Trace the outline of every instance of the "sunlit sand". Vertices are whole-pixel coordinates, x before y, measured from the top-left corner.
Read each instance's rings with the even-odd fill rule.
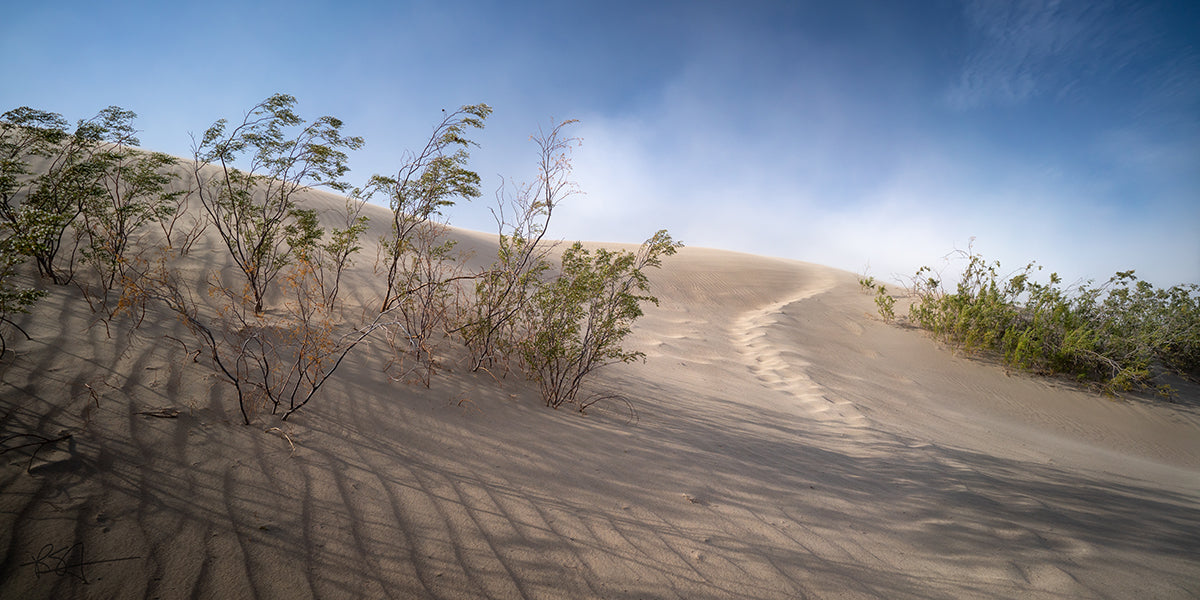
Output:
[[[357,348],[320,396],[286,423],[262,414],[243,427],[228,386],[181,344],[189,335],[168,312],[151,310],[137,335],[99,325],[78,292],[57,290],[18,322],[32,335],[0,363],[0,429],[7,447],[21,445],[15,435],[71,433],[68,441],[6,452],[0,470],[0,597],[9,598],[1019,598],[1179,598],[1200,595],[1200,406],[1194,386],[1182,388],[1178,403],[1108,398],[954,353],[917,331],[881,322],[853,274],[813,264],[687,247],[650,275],[660,306],[648,306],[627,344],[646,352],[646,362],[601,369],[590,389],[627,399],[597,404],[585,414],[542,407],[535,388],[514,372],[503,379],[466,371],[452,342],[429,389],[389,381],[382,343]],[[371,303],[379,283],[370,268],[388,213],[373,207],[374,227],[348,281],[350,302]],[[228,262],[211,236],[194,248],[193,280]],[[477,264],[495,255],[494,239],[487,234],[453,231]],[[309,192],[302,202],[325,210],[342,206],[336,196]]]

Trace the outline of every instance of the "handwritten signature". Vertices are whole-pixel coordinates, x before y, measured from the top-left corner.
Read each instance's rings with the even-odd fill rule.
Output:
[[[52,574],[60,576],[70,576],[78,579],[85,584],[90,583],[87,578],[85,567],[106,563],[140,559],[140,556],[136,556],[88,561],[84,560],[84,545],[80,542],[68,546],[56,549],[53,544],[45,544],[38,553],[32,555],[32,560],[19,566],[35,566],[35,576],[39,577],[44,574]]]

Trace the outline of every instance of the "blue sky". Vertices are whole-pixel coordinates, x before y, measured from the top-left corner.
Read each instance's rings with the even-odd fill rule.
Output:
[[[535,175],[531,133],[555,119],[578,118],[575,176],[586,193],[562,205],[551,233],[562,238],[636,242],[664,227],[686,243],[818,262],[886,278],[910,273],[976,238],[975,249],[1014,268],[1034,259],[1074,281],[1132,268],[1159,286],[1200,280],[1200,5],[1194,2],[1052,1],[631,2],[344,2],[143,2],[30,2],[7,6],[0,21],[0,110],[28,104],[78,120],[114,103],[137,112],[144,147],[189,156],[190,138],[220,117],[237,118],[256,102],[278,91],[295,95],[302,116],[336,115],[368,144],[352,157],[352,180],[395,171],[404,151],[421,146],[443,110],[484,101],[495,109],[471,162],[484,178],[485,197],[453,209],[452,224],[490,232],[493,227],[488,207],[500,176],[522,181]]]

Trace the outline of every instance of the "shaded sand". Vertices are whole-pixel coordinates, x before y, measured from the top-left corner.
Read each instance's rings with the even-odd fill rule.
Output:
[[[650,307],[630,340],[649,360],[603,371],[593,389],[619,393],[631,402],[598,405],[586,415],[539,406],[535,390],[512,375],[499,386],[489,376],[465,373],[452,350],[431,389],[394,383],[380,374],[387,358],[381,344],[358,350],[310,407],[282,426],[295,451],[267,417],[242,427],[228,389],[166,336],[186,336],[170,316],[152,312],[136,339],[98,325],[77,295],[55,293],[21,322],[36,341],[18,341],[0,366],[0,436],[73,434],[53,447],[15,449],[0,457],[0,598],[1183,598],[1200,596],[1200,419],[1195,388],[1185,388],[1179,405],[1108,399],[955,355],[916,331],[883,324],[849,273],[803,263],[688,247],[652,276],[661,307]],[[351,279],[353,297],[367,303],[375,292],[369,246]],[[482,261],[493,249],[489,235],[455,232]],[[194,252],[212,267],[224,262],[211,238]],[[314,193],[306,202],[328,209],[340,200]],[[178,409],[175,419],[139,414],[165,408]]]

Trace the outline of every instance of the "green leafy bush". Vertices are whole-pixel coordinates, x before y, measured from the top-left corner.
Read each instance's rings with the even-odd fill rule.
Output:
[[[47,280],[61,284],[74,281],[76,260],[93,268],[100,284],[79,283],[93,309],[102,308],[105,326],[119,314],[132,313],[131,326],[137,329],[151,304],[175,313],[194,336],[196,356],[206,355],[213,368],[233,386],[244,424],[265,409],[285,420],[313,399],[352,349],[380,329],[397,353],[384,372],[406,382],[411,371],[427,386],[434,371],[434,338],[440,333],[461,335],[473,370],[520,361],[550,407],[572,402],[582,410],[598,399],[580,400],[582,382],[599,367],[644,357],[621,346],[649,296],[646,273],[681,246],[660,230],[636,252],[588,250],[578,243],[564,252],[558,276],[550,278],[552,244],[542,242],[555,205],[579,191],[570,178],[569,150],[579,141],[562,133],[569,120],[533,137],[540,149],[538,178],[498,202],[499,247],[496,262],[476,273],[465,273],[441,213],[458,199],[479,197],[480,176],[468,168],[469,130],[482,128],[492,109],[483,103],[445,115],[422,150],[408,155],[394,177],[375,175],[360,189],[347,184],[348,152],[362,147],[363,139],[342,134],[342,121],[329,115],[308,123],[294,112],[295,98],[278,93],[255,105],[240,121],[217,120],[194,145],[191,165],[138,149],[133,112],[113,106],[80,123],[72,134],[61,115],[22,107],[0,115],[0,326],[24,332],[10,316],[27,311],[45,292],[18,284],[26,259]],[[392,212],[391,231],[382,237],[376,269],[387,276],[378,311],[349,310],[340,293],[342,276],[360,250],[369,222],[362,209],[374,196],[386,197]],[[236,275],[208,272],[203,297],[177,267],[207,230],[224,245]],[[297,195],[318,186],[349,193],[344,214],[301,207]],[[413,356],[420,368],[399,372],[392,367]],[[338,219],[340,225],[325,229],[327,219]],[[0,329],[0,356],[6,350]]]
[[[18,313],[27,313],[36,302],[45,295],[45,291],[26,287],[15,282],[18,266],[23,262],[23,258],[15,249],[12,236],[7,234],[8,225],[0,222],[0,358],[6,352],[7,344],[3,327],[7,325],[17,329],[28,339],[29,335],[10,319],[12,315]]]
[[[888,322],[893,321],[895,317],[894,310],[895,298],[888,294],[886,286],[880,283],[876,289],[875,302],[878,308],[880,315]]]
[[[1017,273],[1002,277],[999,262],[987,262],[978,254],[966,251],[967,266],[953,293],[946,293],[927,266],[919,270],[913,280],[914,303],[910,307],[910,319],[939,338],[972,351],[995,351],[1011,366],[1043,374],[1067,374],[1083,382],[1094,382],[1107,392],[1153,387],[1153,372],[1163,368],[1188,376],[1200,376],[1200,286],[1193,284],[1160,289],[1144,281],[1138,281],[1133,271],[1119,272],[1101,286],[1062,287],[1062,279],[1054,273],[1045,284],[1031,278],[1040,267],[1031,263]]]
[[[873,276],[864,276],[859,278],[858,283],[864,292],[871,292],[875,294],[874,300],[880,315],[887,322],[891,322],[895,320],[894,307],[896,299],[888,293],[886,286],[881,283],[877,283]]]
[[[539,148],[537,177],[533,184],[518,185],[510,195],[506,186],[497,191],[497,207],[492,211],[499,229],[497,260],[477,276],[474,300],[459,331],[468,350],[471,371],[490,370],[500,365],[503,374],[507,373],[509,357],[513,355],[523,315],[534,293],[542,283],[542,276],[551,266],[547,257],[556,244],[543,242],[554,209],[563,201],[579,192],[578,187],[570,178],[571,164],[569,153],[580,140],[564,135],[564,128],[578,121],[568,120],[554,124],[549,132],[541,130],[531,138]]]
[[[68,133],[68,122],[59,114],[22,107],[0,115],[0,219],[8,225],[11,249],[34,260],[40,274],[58,284],[69,283],[74,277],[75,253],[67,234],[72,224],[90,202],[106,193],[100,181],[105,166],[92,158],[98,144],[104,140],[104,130],[94,124],[99,120],[81,121],[74,134]]]
[[[567,403],[575,403],[582,410],[592,403],[578,398],[584,379],[596,369],[609,364],[631,362],[644,357],[643,353],[622,348],[621,343],[630,332],[632,323],[643,314],[640,304],[644,300],[657,304],[657,298],[643,293],[649,290],[645,269],[661,267],[661,257],[673,255],[681,244],[674,242],[665,230],[661,230],[643,244],[637,253],[599,249],[592,253],[577,242],[562,254],[560,276],[541,287],[534,295],[526,316],[529,332],[519,345],[522,360],[530,378],[539,384],[542,397],[548,406],[556,408]]]
[[[245,279],[253,296],[255,313],[263,313],[265,296],[275,280],[305,247],[315,244],[323,232],[314,232],[315,221],[296,209],[295,196],[302,191],[323,186],[341,192],[350,190],[349,184],[341,180],[349,170],[345,151],[360,149],[364,143],[361,137],[341,135],[342,121],[332,116],[323,116],[308,124],[294,112],[295,98],[284,94],[275,94],[253,107],[243,120],[230,129],[228,120],[221,119],[212,125],[193,149],[194,161],[192,169],[197,195],[209,220]],[[233,166],[239,162],[247,162],[250,170],[244,171]]]

